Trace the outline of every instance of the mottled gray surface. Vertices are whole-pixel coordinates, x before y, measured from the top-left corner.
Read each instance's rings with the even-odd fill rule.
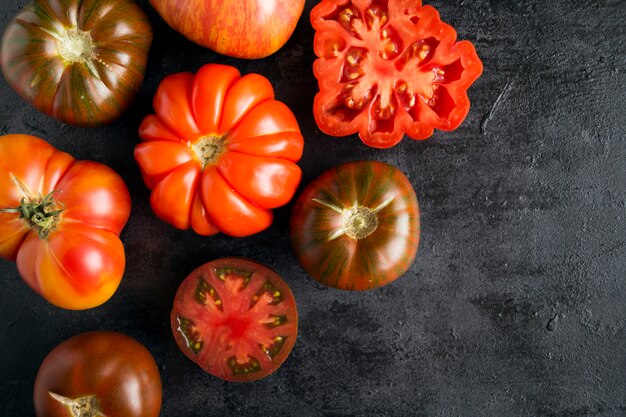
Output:
[[[191,44],[168,28],[145,0],[141,2],[153,22],[156,34],[145,85],[130,112],[111,126],[89,130],[65,126],[34,111],[0,80],[0,132],[37,134],[79,158],[103,161],[122,174],[133,194],[132,218],[122,235],[130,262],[118,293],[103,307],[84,312],[61,311],[34,295],[21,280],[13,263],[0,260],[0,416],[33,416],[32,386],[39,365],[49,350],[71,335],[94,329],[118,330],[137,338],[153,352],[165,382],[163,416],[279,416],[611,417],[626,416],[626,2],[619,0],[493,1],[483,0],[432,1],[462,39],[474,41],[486,71],[471,89],[472,111],[456,132],[438,133],[424,143],[406,139],[394,149],[381,151],[364,147],[357,138],[331,139],[317,130],[310,111],[317,84],[311,73],[313,32],[307,16],[315,1],[307,1],[305,13],[291,41],[275,55],[260,61],[230,60]],[[147,191],[132,157],[138,123],[151,109],[151,98],[159,81],[168,73],[197,69],[206,62],[235,63],[244,73],[255,71],[270,77],[279,97],[294,110],[307,140],[302,164],[304,184],[338,162],[371,158],[395,164],[408,175],[422,204],[422,241],[417,260],[407,275],[386,288],[364,293],[346,293],[322,287],[306,276],[291,254],[287,233],[289,207],[278,210],[276,222],[266,232],[243,240],[222,236],[206,238],[175,230],[154,217],[149,207]],[[266,264],[282,274],[296,295],[301,319],[299,338],[290,358],[277,373],[259,382],[241,385],[224,382],[203,373],[180,353],[171,336],[167,317],[178,282],[201,263],[228,255],[245,256]],[[0,29],[27,2],[1,0]]]

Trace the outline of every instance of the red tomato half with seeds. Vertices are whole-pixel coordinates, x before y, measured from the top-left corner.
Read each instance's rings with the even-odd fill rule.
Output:
[[[276,273],[257,263],[248,260],[233,258],[224,258],[207,263],[190,274],[182,283],[177,291],[171,316],[171,326],[176,342],[185,355],[207,372],[225,380],[240,382],[251,381],[266,377],[277,369],[287,358],[297,340],[298,318],[295,300],[288,286]]]
[[[159,417],[162,399],[162,389],[160,375],[154,359],[148,350],[141,344],[130,337],[116,332],[98,331],[77,335],[63,342],[50,352],[41,365],[35,381],[34,392],[34,404],[37,417]]]
[[[365,144],[378,148],[388,148],[398,143],[405,133],[415,139],[426,139],[433,134],[434,129],[455,130],[469,113],[470,104],[466,91],[481,74],[483,67],[472,44],[467,41],[456,42],[457,35],[454,29],[440,20],[438,12],[431,6],[421,6],[421,0],[322,0],[311,12],[311,21],[315,30],[314,49],[317,56],[313,69],[320,90],[314,101],[314,114],[318,127],[326,133],[335,136],[344,136],[357,133]]]
[[[210,235],[220,232],[237,237],[252,235],[269,227],[273,219],[272,209],[286,204],[293,196],[301,178],[301,171],[296,163],[301,157],[304,143],[296,118],[286,105],[274,99],[274,92],[269,80],[257,74],[249,74],[242,77],[237,69],[227,65],[209,64],[201,68],[197,74],[179,73],[166,77],[159,86],[153,102],[157,114],[147,116],[140,125],[139,134],[143,141],[135,149],[135,156],[146,184],[152,190],[150,202],[154,211],[159,218],[180,229],[192,228],[197,234]]]
[[[341,165],[327,171],[307,186],[295,204],[290,224],[292,246],[296,256],[303,268],[316,280],[326,285],[343,290],[366,290],[387,285],[405,273],[414,261],[418,247],[420,231],[418,202],[412,185],[403,173],[391,165],[374,161],[361,161]]]

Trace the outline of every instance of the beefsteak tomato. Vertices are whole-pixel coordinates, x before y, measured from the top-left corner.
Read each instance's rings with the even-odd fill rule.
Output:
[[[172,28],[194,42],[222,54],[235,57],[252,59],[265,57],[275,52],[283,46],[292,34],[303,10],[305,0],[150,0],[152,5]]]
[[[242,77],[237,69],[226,65],[208,64],[201,68],[197,74],[181,73],[166,77],[161,83],[155,95],[153,104],[157,114],[146,116],[138,130],[143,141],[135,149],[135,156],[146,184],[151,190],[151,206],[158,217],[180,229],[192,228],[200,235],[211,235],[220,231],[233,236],[247,236],[268,228],[273,219],[271,209],[284,205],[291,199],[301,179],[301,170],[296,164],[303,152],[303,139],[294,115],[285,104],[275,100],[272,86],[266,78],[253,73]]]
[[[299,262],[312,277],[325,285],[345,290],[365,290],[383,286],[395,280],[406,272],[414,260],[417,252],[420,232],[418,203],[415,192],[406,176],[395,167],[381,162],[361,161],[341,165],[327,171],[306,187],[294,206],[290,224],[292,246]]]
[[[9,24],[2,39],[0,62],[5,77],[11,87],[37,109],[67,124],[78,126],[97,126],[111,122],[125,110],[142,84],[152,35],[151,27],[148,18],[134,0],[34,0],[21,11]]]
[[[116,332],[99,331],[77,335],[63,342],[52,350],[42,362],[35,381],[34,392],[34,404],[37,417],[158,417],[162,400],[162,389],[160,375],[154,359],[148,350],[141,344],[130,337]]]
[[[120,283],[125,267],[125,254],[119,235],[130,215],[130,196],[122,179],[107,166],[92,161],[77,161],[68,154],[60,151],[37,137],[25,135],[8,135],[0,137],[0,257],[16,261],[19,273],[29,286],[52,304],[67,309],[86,309],[100,305],[111,297]]]
[[[287,358],[297,340],[298,318],[295,300],[288,286],[276,273],[257,263],[248,260],[233,258],[224,258],[207,263],[190,274],[181,284],[176,295],[171,316],[171,326],[176,342],[184,354],[207,372],[225,380],[239,382],[252,381],[265,377],[275,371]]]
[[[482,64],[472,44],[467,41],[456,42],[457,35],[454,29],[440,20],[438,12],[431,6],[421,6],[421,0],[322,0],[311,12],[311,21],[316,33],[314,39],[314,50],[318,58],[314,63],[313,72],[318,81],[319,91],[314,100],[314,116],[319,128],[331,136],[345,136],[358,132],[361,139],[367,145],[378,148],[388,148],[398,143],[405,133],[415,139],[425,139],[431,136],[435,128],[443,130],[455,130],[468,114],[470,106],[467,90],[482,72]]]

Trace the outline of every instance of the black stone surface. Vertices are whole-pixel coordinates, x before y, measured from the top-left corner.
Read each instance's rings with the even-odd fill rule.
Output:
[[[102,161],[121,173],[133,195],[132,217],[122,235],[128,258],[127,272],[116,295],[101,308],[80,312],[63,311],[46,303],[22,282],[13,263],[0,259],[0,415],[4,417],[33,416],[32,387],[39,365],[49,350],[73,334],[96,329],[116,330],[132,336],[150,348],[160,368],[165,389],[162,416],[301,416],[617,417],[626,415],[626,4],[620,0],[491,1],[487,0],[430,1],[463,38],[474,42],[486,69],[470,91],[472,110],[463,125],[453,133],[438,132],[424,143],[405,139],[398,147],[383,151],[367,148],[355,137],[330,138],[318,131],[310,111],[317,84],[311,73],[313,32],[307,15],[316,1],[307,1],[304,14],[289,44],[269,58],[252,62],[226,58],[194,45],[168,28],[146,1],[141,1],[156,30],[145,83],[131,110],[113,125],[95,129],[69,128],[35,111],[0,80],[0,132],[37,134],[78,158]],[[146,190],[132,156],[140,120],[151,111],[151,99],[160,80],[169,73],[196,70],[208,61],[233,64],[244,73],[259,72],[273,81],[277,96],[294,110],[306,138],[303,185],[336,163],[360,159],[376,159],[397,165],[411,179],[422,205],[422,240],[416,263],[403,278],[380,290],[350,294],[322,287],[306,276],[292,255],[287,235],[290,206],[278,210],[272,228],[251,238],[203,237],[173,229],[152,215]],[[289,359],[273,376],[255,383],[233,384],[213,378],[184,357],[171,338],[168,320],[172,299],[181,280],[196,267],[212,259],[231,255],[251,258],[279,271],[294,291],[301,316],[299,339]],[[28,0],[0,1],[0,30]]]

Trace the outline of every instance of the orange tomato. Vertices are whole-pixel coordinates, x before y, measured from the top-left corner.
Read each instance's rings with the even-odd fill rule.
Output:
[[[92,161],[78,161],[68,154],[60,151],[41,139],[26,135],[5,135],[0,138],[0,257],[16,260],[19,273],[29,286],[54,305],[68,309],[86,309],[100,305],[111,297],[120,283],[125,267],[124,249],[119,236],[130,215],[130,196],[122,179],[107,166]]]
[[[253,59],[265,57],[275,52],[283,46],[292,34],[303,11],[305,0],[150,0],[150,2],[168,24],[174,29],[192,41],[219,53],[233,57]]]
[[[152,191],[151,206],[158,217],[179,229],[192,228],[198,234],[211,235],[220,231],[232,236],[247,236],[266,229],[273,220],[271,209],[284,205],[292,198],[301,178],[301,170],[296,164],[303,152],[303,138],[294,115],[286,105],[274,99],[274,91],[269,81],[256,73],[242,77],[237,69],[226,65],[208,64],[201,68],[197,74],[181,73],[166,77],[159,86],[153,104],[157,114],[147,116],[140,125],[139,134],[143,141],[135,149],[135,156],[146,184]]]

